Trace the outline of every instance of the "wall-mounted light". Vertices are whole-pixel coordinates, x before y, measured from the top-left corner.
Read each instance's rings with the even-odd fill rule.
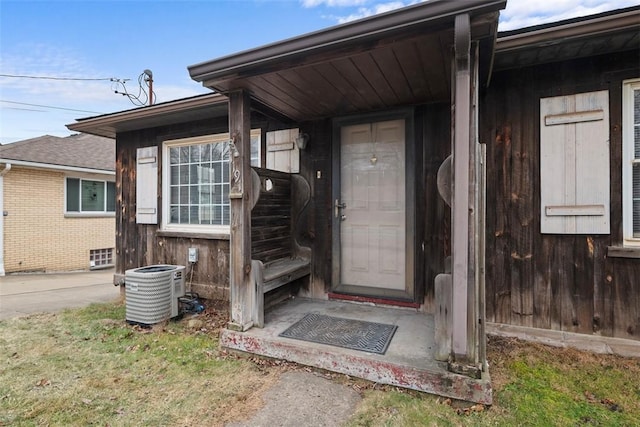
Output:
[[[299,133],[297,137],[295,138],[295,142],[299,149],[301,150],[305,150],[309,140],[309,135],[305,133]]]

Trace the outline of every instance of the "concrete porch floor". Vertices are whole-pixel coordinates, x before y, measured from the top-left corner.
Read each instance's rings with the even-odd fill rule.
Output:
[[[487,404],[492,404],[492,391],[488,371],[479,380],[449,372],[445,363],[434,360],[434,327],[433,316],[409,308],[390,308],[349,302],[317,300],[295,298],[286,301],[265,313],[265,327],[239,332],[223,329],[220,342],[224,348],[272,358],[281,359],[369,380],[374,382],[406,388],[472,402]],[[327,345],[280,337],[279,334],[309,313],[319,313],[336,317],[397,325],[397,330],[385,354],[381,355]]]

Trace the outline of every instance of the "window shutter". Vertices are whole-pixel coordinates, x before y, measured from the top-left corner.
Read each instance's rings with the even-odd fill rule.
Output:
[[[541,233],[560,234],[610,234],[609,191],[609,111],[608,90],[565,96],[540,99],[540,122],[541,229]]]
[[[299,128],[267,132],[267,168],[290,173],[299,173],[300,169],[299,163],[299,150],[294,141],[299,132]]]
[[[157,198],[158,176],[158,146],[151,146],[153,147],[137,148],[137,155],[136,184],[136,222],[140,224],[157,224],[157,206],[158,202]]]

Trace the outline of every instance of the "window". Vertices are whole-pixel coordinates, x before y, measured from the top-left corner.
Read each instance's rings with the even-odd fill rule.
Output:
[[[83,179],[77,178],[66,178],[66,212],[71,213],[106,213],[115,212],[115,183],[107,181]]]
[[[623,82],[623,168],[622,172],[623,180],[623,222],[624,244],[628,246],[640,246],[640,79]]]
[[[107,248],[105,249],[94,249],[90,250],[90,267],[91,269],[107,266],[113,266],[113,248]]]
[[[189,231],[210,231],[227,232],[230,220],[229,179],[230,168],[229,164],[230,148],[228,134],[219,134],[164,142],[164,160],[163,199],[164,203],[163,228],[168,230]],[[260,166],[260,130],[251,131],[251,165]]]

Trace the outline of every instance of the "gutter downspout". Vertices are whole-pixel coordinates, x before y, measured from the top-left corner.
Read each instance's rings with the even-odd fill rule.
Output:
[[[6,163],[3,170],[0,171],[0,277],[5,276],[4,259],[4,177],[11,169],[11,163]]]

